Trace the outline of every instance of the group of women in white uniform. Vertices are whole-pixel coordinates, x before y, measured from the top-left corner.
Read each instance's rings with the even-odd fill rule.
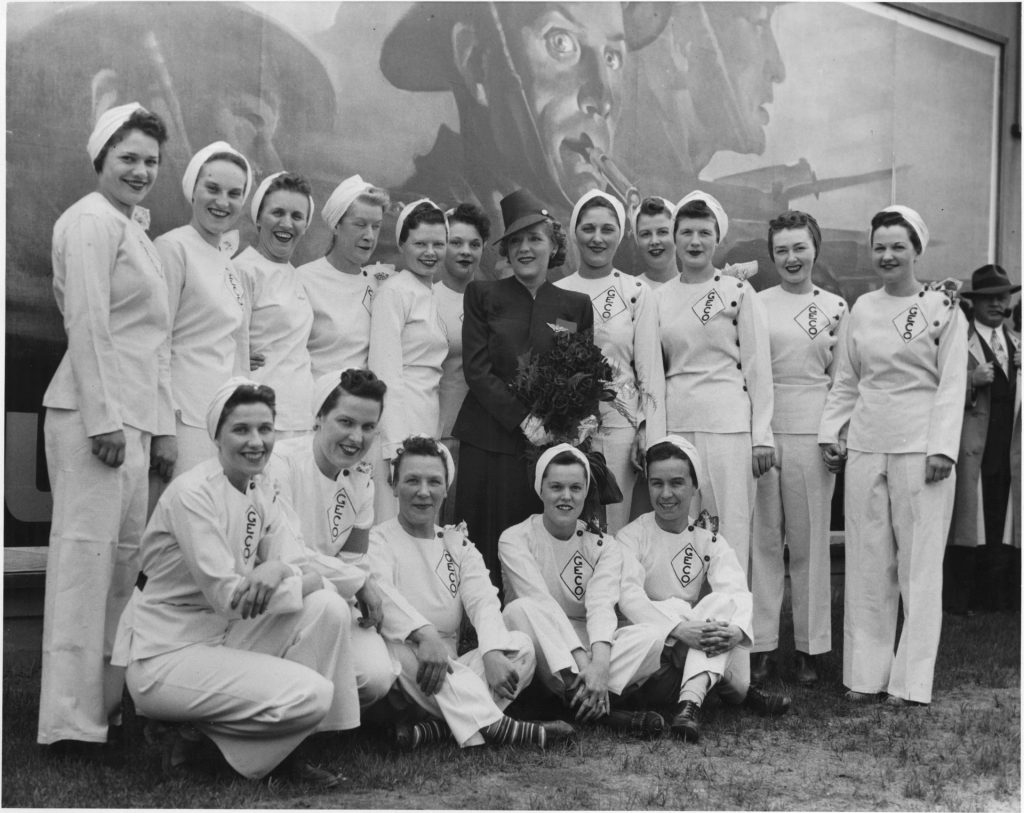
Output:
[[[491,224],[468,203],[447,212],[428,199],[404,206],[395,227],[403,268],[369,265],[390,198],[357,175],[340,183],[320,211],[333,236],[326,256],[296,269],[289,262],[316,209],[307,180],[286,171],[263,178],[249,203],[258,241],[237,255],[232,233],[254,182],[247,160],[225,142],[212,143],[192,157],[181,184],[193,212],[189,223],[149,242],[140,204],[155,182],[166,132],[159,118],[132,103],[104,113],[88,142],[99,188],[64,212],[54,228],[54,288],[68,333],[68,351],[45,397],[47,454],[55,502],[47,578],[39,742],[104,742],[118,723],[123,677],[143,715],[195,725],[244,776],[261,776],[280,764],[307,735],[387,718],[407,747],[450,734],[461,745],[551,741],[573,733],[566,723],[522,723],[503,712],[532,680],[575,710],[576,719],[698,738],[700,705],[711,687],[766,714],[784,711],[789,701],[749,686],[751,647],[764,667],[777,647],[785,543],[790,549],[798,680],[817,681],[813,657],[831,648],[828,541],[833,475],[846,463],[847,576],[843,680],[853,701],[885,693],[893,704],[928,703],[938,641],[943,525],[949,525],[967,337],[950,296],[922,288],[913,269],[929,235],[916,211],[893,205],[871,220],[871,253],[884,286],[853,309],[811,280],[822,237],[813,216],[790,211],[771,222],[767,238],[782,284],[763,293],[712,265],[729,219],[713,196],[694,191],[675,204],[652,197],[628,215],[615,197],[594,190],[577,201],[568,229],[582,259],[578,270],[553,284],[548,273],[565,259],[566,234],[540,201],[522,189],[501,201],[505,230],[498,242],[513,276],[494,282],[473,281]],[[626,499],[608,509],[606,531],[579,521],[591,478],[589,459],[567,443],[550,447],[531,470],[522,452],[551,444],[543,424],[506,387],[521,353],[548,347],[556,330],[591,330],[613,368],[617,401],[601,406],[604,429],[595,440]],[[636,278],[612,267],[628,224],[647,270]],[[462,480],[453,501],[462,526],[435,524],[456,473],[455,448]],[[176,736],[172,761],[185,762],[199,733],[187,727]],[[630,504],[643,471],[652,512]],[[465,621],[476,630],[479,649],[457,650]],[[903,597],[904,629],[893,656],[898,600]],[[632,698],[633,713],[614,710],[614,698]],[[302,760],[292,760],[301,776],[318,778]]]

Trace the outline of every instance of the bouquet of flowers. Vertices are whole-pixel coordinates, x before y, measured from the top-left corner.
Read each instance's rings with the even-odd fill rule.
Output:
[[[519,358],[517,374],[510,384],[512,390],[542,422],[554,442],[565,442],[578,447],[599,429],[599,404],[603,401],[614,401],[616,393],[612,388],[613,370],[600,348],[594,344],[592,331],[573,333],[563,328],[555,328],[554,344],[548,351],[536,354],[531,351]]]
[[[510,384],[512,392],[529,407],[532,414],[539,418],[549,436],[549,445],[565,442],[577,447],[589,458],[592,476],[592,487],[583,518],[596,528],[599,524],[600,506],[619,502],[624,498],[613,474],[608,470],[603,455],[591,449],[591,439],[601,427],[599,407],[601,402],[614,402],[618,394],[612,387],[615,372],[601,350],[594,343],[592,330],[574,333],[552,324],[555,334],[553,346],[542,354],[528,353],[519,358],[517,374]],[[545,447],[531,449],[527,456],[535,463]]]

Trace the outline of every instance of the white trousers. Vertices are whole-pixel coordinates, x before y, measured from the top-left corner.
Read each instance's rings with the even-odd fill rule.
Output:
[[[634,486],[637,478],[637,472],[632,464],[630,455],[637,432],[633,427],[605,427],[594,438],[592,446],[594,450],[600,452],[604,455],[608,469],[614,476],[623,496],[622,502],[605,506],[608,533],[615,534],[628,523],[630,514]]]
[[[66,739],[101,743],[107,741],[108,723],[119,723],[125,670],[109,665],[119,618],[132,592],[139,569],[139,543],[145,526],[150,434],[125,426],[125,462],[118,468],[110,468],[95,457],[79,411],[48,409],[45,421],[45,445],[53,503],[46,575],[42,651],[42,678],[37,742],[47,744]]]
[[[527,634],[536,650],[538,680],[552,693],[563,699],[566,688],[561,672],[566,669],[578,674],[578,669],[571,653],[576,644],[563,638],[549,621],[545,609],[532,599],[519,598],[505,606],[503,613],[507,628]],[[640,684],[660,668],[661,653],[664,646],[664,631],[648,624],[635,624],[616,629],[611,645],[609,691],[621,695],[626,688],[635,684]],[[584,623],[570,619],[582,645],[589,649],[589,640]]]
[[[127,683],[140,714],[168,722],[189,722],[211,737],[235,771],[249,778],[261,778],[286,758],[306,736],[316,731],[346,730],[359,726],[359,707],[352,665],[350,608],[339,595],[322,589],[306,596],[302,611],[234,622],[221,646],[195,644],[157,656],[132,662],[127,669]]]
[[[387,641],[388,648],[402,666],[397,682],[405,696],[433,716],[442,719],[447,723],[460,747],[481,745],[485,742],[479,731],[503,718],[503,711],[511,701],[496,697],[487,685],[482,653],[478,648],[456,658],[452,641],[451,673],[447,675],[440,690],[435,695],[425,695],[416,681],[418,662],[413,645],[403,642]],[[533,679],[536,663],[533,646],[527,636],[513,632],[515,649],[504,652],[519,675],[518,691],[525,689]]]
[[[353,665],[360,708],[366,709],[387,695],[400,672],[399,662],[393,659],[386,642],[375,629],[359,627],[357,611],[352,610],[351,639]]]
[[[392,486],[388,483],[389,467],[383,458],[380,438],[379,434],[372,443],[365,456],[365,460],[371,464],[373,468],[372,478],[374,483],[374,523],[379,524],[397,516],[397,500],[393,493]]]
[[[176,418],[175,434],[177,449],[177,457],[172,476],[172,480],[186,472],[198,464],[217,455],[217,447],[210,438],[206,429],[186,425],[181,422],[180,418]],[[167,485],[154,471],[149,476],[147,517],[151,515]]]
[[[753,596],[753,652],[773,651],[779,646],[779,628],[785,581],[784,545],[789,547],[795,649],[812,656],[831,650],[830,532],[831,504],[835,478],[824,465],[816,437],[812,435],[776,434],[776,466],[757,480],[752,536],[750,577]]]
[[[712,675],[711,686],[718,684],[720,695],[730,703],[738,704],[745,698],[749,685],[749,651],[743,647],[737,647],[716,656],[709,656],[700,649],[691,649],[678,642],[674,645],[685,651],[685,662],[682,675],[681,691],[690,679],[704,673]],[[728,620],[734,611],[733,602],[722,594],[710,593],[692,607],[683,599],[672,598],[653,602],[661,611],[678,621]]]
[[[694,496],[691,506],[691,516],[696,517],[702,508],[719,517],[720,531],[734,551],[745,574],[749,573],[751,516],[753,507],[755,482],[752,471],[752,449],[750,433],[737,433],[721,434],[700,432],[679,433],[694,445],[702,459],[703,469],[698,475],[698,492]]]
[[[931,701],[933,676],[941,629],[942,566],[955,489],[955,472],[944,481],[925,483],[926,457],[923,453],[887,454],[850,451],[846,469],[845,500],[846,523],[843,682],[851,690],[867,693],[887,692],[893,696],[924,703]],[[902,596],[904,620],[900,639],[894,656],[898,606]]]

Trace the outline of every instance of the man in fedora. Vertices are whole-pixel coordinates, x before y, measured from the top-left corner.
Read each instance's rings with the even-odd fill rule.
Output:
[[[1014,422],[1020,407],[1020,339],[1004,324],[1011,307],[1011,298],[1022,286],[1012,284],[1002,266],[987,264],[973,272],[969,289],[960,292],[974,306],[969,328],[968,384],[960,445],[955,501],[945,561],[944,586],[944,606],[947,611],[963,615],[976,606],[986,610],[1011,609],[1019,604],[1019,549],[1015,548],[1010,497],[1012,469],[1011,452]]]
[[[526,188],[553,207],[553,213],[564,222],[577,198],[586,191],[606,188],[608,180],[593,155],[610,153],[624,90],[623,67],[631,52],[648,44],[663,28],[669,15],[656,4],[591,2],[585,3],[424,2],[415,4],[389,33],[381,49],[380,66],[385,78],[395,87],[410,91],[449,91],[454,95],[459,117],[459,134],[443,125],[430,152],[415,159],[415,172],[402,186],[444,203],[471,202],[482,206],[494,222],[499,222],[499,200],[517,188]]]

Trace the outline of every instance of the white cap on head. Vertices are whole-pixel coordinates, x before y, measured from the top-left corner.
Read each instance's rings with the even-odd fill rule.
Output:
[[[250,208],[251,217],[254,223],[258,222],[260,208],[270,186],[275,179],[289,173],[286,171],[279,171],[268,176],[258,185],[251,201]],[[307,225],[312,219],[315,209],[315,204],[312,195],[306,195],[309,202],[309,211],[307,217]]]
[[[647,451],[660,444],[667,443],[673,446],[681,452],[690,460],[693,471],[692,472],[695,485],[699,485],[700,474],[703,468],[702,460],[697,450],[693,444],[685,438],[679,435],[670,434],[647,444]]]
[[[448,229],[448,219],[443,209],[430,199],[426,198],[421,198],[404,206],[396,219],[395,232],[396,245],[401,245],[402,242],[400,237],[403,225],[410,214],[420,205],[425,203],[441,212],[444,217],[445,228]]]
[[[311,406],[314,419],[320,412],[325,402],[334,389],[340,385],[340,381],[343,371],[339,370],[324,375],[315,380]]]
[[[881,210],[883,212],[893,212],[899,214],[907,221],[917,234],[921,244],[921,255],[926,249],[930,237],[929,232],[920,214],[915,210],[904,205],[892,205]],[[869,233],[869,242],[872,235]]]
[[[321,214],[322,218],[329,228],[333,230],[355,200],[361,195],[373,189],[372,185],[364,180],[360,175],[356,174],[345,179],[334,189],[324,206]]]
[[[99,116],[87,143],[87,151],[91,160],[95,161],[111,136],[127,122],[136,110],[146,110],[138,102],[133,102],[111,108]]]
[[[583,452],[568,443],[562,443],[551,447],[544,452],[537,461],[534,480],[534,490],[540,497],[544,473],[554,458],[564,452],[569,452],[579,460],[585,470],[585,489],[589,491],[590,484],[592,476],[589,461]]]
[[[728,232],[729,220],[724,209],[716,198],[709,194],[699,190],[695,190],[688,194],[678,201],[674,208],[673,219],[677,215],[679,210],[687,203],[698,200],[703,201],[712,212],[717,222],[719,233],[717,243],[720,244],[725,238]]]
[[[216,141],[197,151],[190,160],[185,170],[182,180],[182,190],[187,201],[191,204],[201,168],[206,164],[211,156],[218,153],[228,153],[238,156],[243,161],[245,168],[246,180],[243,191],[243,201],[252,188],[253,176],[250,164],[242,154],[225,141]]]
[[[224,383],[215,393],[206,413],[206,424],[211,440],[215,440],[217,427],[226,403],[239,387],[246,386],[256,387],[260,386],[256,381],[240,376],[235,376]]]
[[[619,227],[619,236],[616,246],[620,243],[625,233],[626,219],[626,214],[624,206],[617,198],[602,191],[594,189],[587,192],[580,197],[573,209],[569,224],[569,233],[574,236],[584,205],[596,198],[600,198],[610,203],[616,215]]]
[[[638,241],[638,220],[641,213],[641,207],[644,201],[650,199],[658,200],[664,204],[668,211],[667,213],[670,220],[674,221],[676,208],[674,204],[662,197],[658,196],[649,196],[641,201],[641,205],[630,211],[629,216],[631,229],[634,240]]]
[[[421,433],[416,433],[409,436],[406,440],[413,438],[425,438],[434,440],[442,455],[447,479],[446,488],[450,488],[455,479],[456,469],[454,460],[449,450],[441,441]],[[399,458],[405,453],[403,444],[398,450],[395,456],[390,463],[390,480],[394,484],[396,470]]]

